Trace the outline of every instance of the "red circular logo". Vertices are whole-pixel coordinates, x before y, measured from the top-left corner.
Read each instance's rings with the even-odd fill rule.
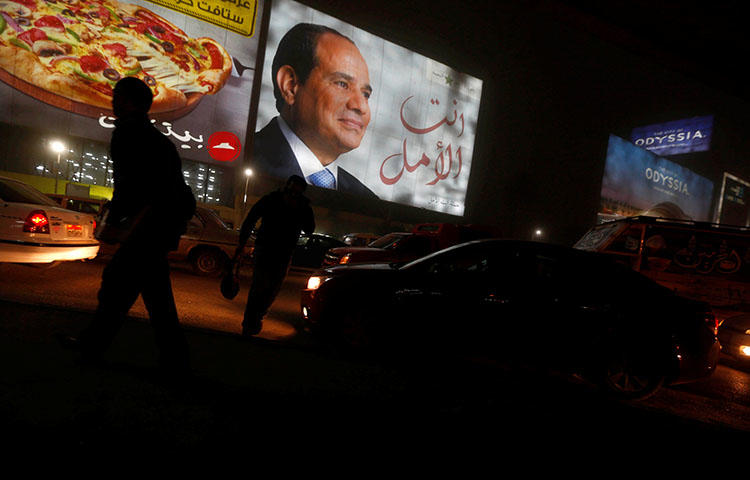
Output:
[[[234,134],[230,132],[214,132],[209,138],[207,147],[210,155],[214,160],[226,162],[230,162],[236,159],[239,155],[241,151],[241,144],[239,138]]]

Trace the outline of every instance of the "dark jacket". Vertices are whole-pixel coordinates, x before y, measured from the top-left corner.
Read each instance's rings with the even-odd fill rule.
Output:
[[[263,196],[250,210],[241,227],[240,234],[240,245],[244,245],[259,219],[262,223],[256,232],[255,249],[256,255],[266,254],[281,257],[291,257],[301,232],[312,233],[315,228],[314,216],[307,197],[299,197],[296,205],[285,202],[284,192],[280,190]]]
[[[303,176],[302,171],[292,150],[278,125],[278,121],[275,117],[261,130],[255,134],[253,149],[254,164],[257,169],[271,176],[284,180],[293,175]],[[378,198],[376,194],[346,170],[339,166],[338,170],[337,187],[338,191],[368,198]]]
[[[114,192],[110,207],[110,218],[114,220],[135,216],[146,208],[146,214],[127,242],[141,242],[163,247],[169,250],[176,248],[180,236],[185,230],[186,223],[192,213],[186,218],[186,187],[182,174],[181,160],[173,143],[151,124],[147,116],[137,118],[118,119],[111,138],[110,153],[113,163]],[[194,200],[190,191],[190,199]]]

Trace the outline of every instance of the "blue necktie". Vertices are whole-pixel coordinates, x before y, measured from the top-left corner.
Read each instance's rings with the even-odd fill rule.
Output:
[[[336,180],[333,174],[326,168],[308,176],[307,178],[311,184],[324,188],[332,189],[336,189]]]

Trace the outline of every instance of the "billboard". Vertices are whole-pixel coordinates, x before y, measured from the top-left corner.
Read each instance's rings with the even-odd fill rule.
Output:
[[[699,221],[710,221],[714,185],[711,181],[675,163],[658,156],[614,135],[610,134],[601,191],[601,214],[607,215],[612,214],[628,216],[640,214],[648,214],[654,216],[689,219]]]
[[[264,62],[253,153],[253,169],[277,178],[297,174],[307,178],[309,183],[359,196],[379,199],[460,216],[464,213],[466,191],[470,176],[482,87],[482,81],[327,15],[290,0],[273,1]],[[294,43],[300,31],[308,28],[298,24],[309,24],[331,28],[350,40],[343,40],[336,34],[323,35],[317,45],[319,62],[306,79],[295,79],[296,70],[285,68],[292,61],[288,52],[301,50]],[[272,67],[277,55],[279,59],[276,72]],[[274,83],[280,99],[274,97]]]
[[[750,187],[750,183],[730,174],[726,172],[724,174],[719,204],[717,211],[716,222],[724,224],[744,226],[750,226],[750,205],[749,201]]]
[[[200,199],[207,202],[226,201],[218,197],[220,166],[233,168],[239,155],[224,155],[224,149],[241,149],[239,142],[226,142],[227,137],[245,140],[256,56],[259,48],[256,27],[262,8],[261,0],[247,0],[229,3],[221,0],[125,0],[79,0],[61,3],[41,0],[24,0],[15,11],[3,9],[2,48],[5,52],[0,63],[0,123],[4,136],[16,139],[4,152],[15,162],[30,162],[28,166],[14,167],[44,176],[56,176],[61,180],[111,186],[111,167],[107,152],[115,120],[110,107],[112,88],[118,79],[127,76],[137,76],[152,87],[155,97],[150,115],[155,126],[176,145],[186,163],[186,177]],[[58,159],[46,146],[54,138],[67,146]]]
[[[631,140],[635,145],[663,156],[702,151],[708,151],[710,147],[713,125],[713,116],[702,116],[634,128],[631,134]]]

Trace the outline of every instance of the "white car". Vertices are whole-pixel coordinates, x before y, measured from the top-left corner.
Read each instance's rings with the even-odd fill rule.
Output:
[[[34,188],[20,181],[5,177],[0,177],[0,262],[29,263],[50,263],[60,261],[92,259],[96,256],[99,249],[99,242],[94,238],[95,220],[93,215],[81,213],[61,208],[57,203]]]

